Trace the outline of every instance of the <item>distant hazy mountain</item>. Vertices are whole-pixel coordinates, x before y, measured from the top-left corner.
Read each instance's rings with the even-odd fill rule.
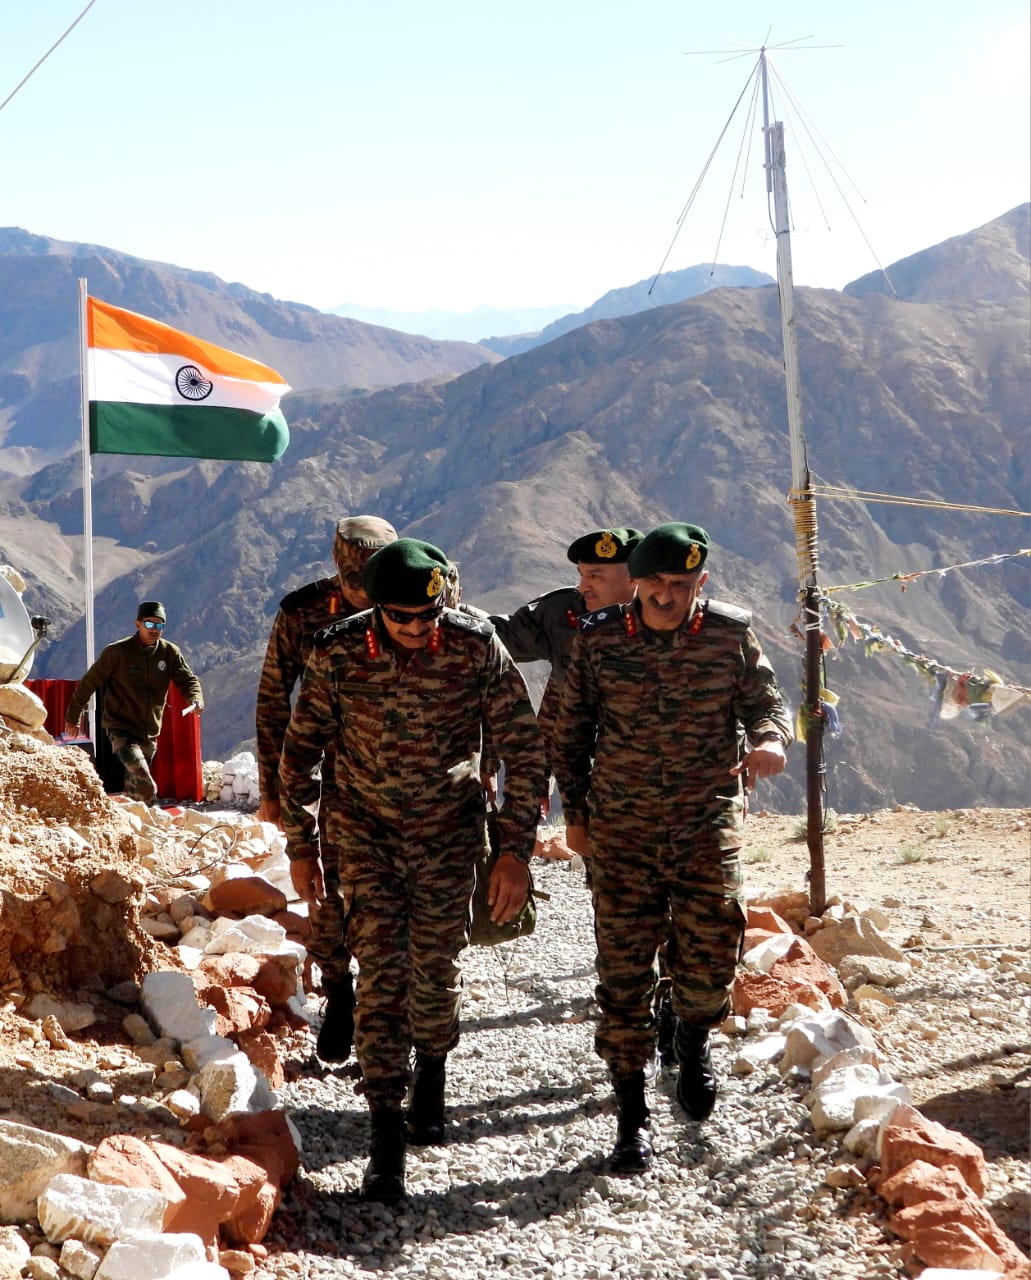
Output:
[[[512,336],[491,336],[481,344],[506,357],[532,349],[593,321],[637,314],[653,308],[682,301],[717,288],[730,287],[755,287],[774,283],[773,278],[749,267],[718,265],[712,266],[699,265],[640,281],[633,285],[611,290],[583,311],[565,315],[547,325],[538,333],[516,333]]]
[[[402,312],[379,308],[364,307],[353,303],[345,303],[331,309],[330,313],[412,334],[418,334],[433,338],[477,342],[493,334],[514,334],[535,333],[550,322],[568,313],[571,308],[567,304],[526,308],[503,309],[481,306],[467,312],[454,312],[439,310],[416,312]]]
[[[594,321],[524,354],[461,374],[358,395],[325,390],[288,397],[293,442],[276,465],[178,461],[164,472],[144,458],[94,480],[94,518],[105,571],[97,601],[98,645],[126,633],[138,598],[161,597],[205,686],[204,754],[218,759],[252,740],[256,681],[272,616],[284,592],[327,571],[333,522],[345,512],[379,511],[405,532],[437,542],[459,561],[467,600],[505,609],[572,578],[564,547],[587,527],[689,518],[712,534],[711,592],[755,610],[757,628],[793,705],[799,700],[800,650],[795,638],[797,569],[787,492],[791,483],[777,289],[727,287],[631,316]],[[951,567],[1018,550],[1027,540],[1018,520],[956,507],[1026,511],[1028,484],[1027,258],[1012,250],[1021,211],[938,247],[913,269],[910,291],[932,302],[800,288],[796,300],[808,462],[820,483],[921,500],[928,505],[819,500],[820,581],[861,618],[915,652],[960,671],[988,667],[1010,684],[1031,687],[1029,560],[1013,558],[976,570]],[[934,686],[894,655],[850,643],[827,654],[825,684],[839,696],[844,736],[827,742],[827,804],[843,814],[909,801],[929,810],[1026,803],[1026,706],[983,726],[933,719]],[[76,577],[82,498],[72,456],[32,474],[0,476],[0,555],[31,577],[27,606],[59,619],[35,674],[78,676],[82,667],[81,579]],[[786,774],[763,787],[757,803],[795,813],[804,805],[804,751],[794,750]],[[863,591],[849,585],[925,570],[902,589],[896,579]]]
[[[76,446],[79,437],[78,324],[77,277],[86,277],[90,294],[268,362],[296,389],[324,386],[366,389],[437,376],[450,376],[498,358],[484,348],[464,343],[444,343],[358,323],[299,304],[283,302],[239,284],[228,284],[212,274],[147,261],[94,245],[66,243],[11,227],[0,229],[0,438],[7,451],[18,446],[52,458]],[[24,461],[8,454],[6,462],[24,467]]]

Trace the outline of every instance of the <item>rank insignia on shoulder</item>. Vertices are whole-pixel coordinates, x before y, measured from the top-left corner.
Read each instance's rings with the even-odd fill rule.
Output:
[[[713,618],[747,627],[751,625],[752,619],[751,611],[719,600],[709,599],[704,604],[705,613]]]
[[[458,610],[446,609],[442,614],[440,620],[441,625],[446,625],[483,635],[492,635],[496,629],[487,616],[480,617],[465,611],[464,607]]]
[[[619,605],[613,605],[579,615],[576,621],[578,629],[582,632],[588,632],[607,625],[611,625],[618,620],[623,611],[623,607]]]
[[[345,617],[315,632],[314,637],[315,644],[321,646],[340,638],[353,631],[360,631],[368,625],[369,615],[367,610],[366,612]]]

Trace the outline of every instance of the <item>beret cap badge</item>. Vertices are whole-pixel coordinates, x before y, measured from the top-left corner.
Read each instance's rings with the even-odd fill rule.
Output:
[[[426,589],[426,595],[430,598],[435,598],[443,592],[445,584],[443,572],[438,568],[433,568],[430,574]]]
[[[614,558],[618,551],[618,545],[610,532],[606,531],[603,535],[595,544],[595,551],[598,556],[606,560]]]
[[[694,570],[702,560],[701,547],[696,543],[692,541],[685,560],[685,567],[690,571]]]

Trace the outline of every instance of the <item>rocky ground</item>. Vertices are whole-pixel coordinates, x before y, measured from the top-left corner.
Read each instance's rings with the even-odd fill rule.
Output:
[[[467,952],[463,1039],[450,1060],[448,1144],[409,1153],[410,1204],[398,1211],[360,1203],[354,1194],[365,1162],[367,1118],[354,1065],[328,1069],[313,1056],[314,1034],[283,1028],[281,1044],[288,1077],[283,1096],[305,1144],[301,1172],[276,1216],[259,1275],[269,1280],[331,1276],[566,1277],[589,1280],[689,1277],[863,1280],[918,1273],[905,1245],[885,1229],[885,1205],[868,1190],[840,1135],[820,1138],[812,1130],[803,1084],[783,1081],[776,1067],[738,1076],[732,1069],[741,1041],[723,1037],[715,1050],[724,1090],[717,1112],[703,1127],[686,1123],[677,1108],[672,1073],[660,1074],[651,1090],[658,1158],[648,1174],[616,1180],[605,1169],[615,1124],[605,1070],[593,1053],[593,948],[582,868],[563,862],[538,862],[537,883],[545,893],[536,934],[509,947]],[[969,810],[935,814],[904,810],[835,818],[826,839],[827,894],[886,912],[889,938],[906,949],[913,974],[868,1016],[890,1074],[909,1087],[920,1110],[981,1145],[989,1167],[986,1204],[1013,1242],[1028,1250],[1028,1140],[1031,887],[1027,811]],[[99,994],[80,950],[76,974],[55,964],[8,981],[0,1007],[0,1115],[95,1142],[113,1130],[170,1137],[175,1119],[161,1108],[129,1105],[142,1063],[120,1028],[126,1010]],[[46,890],[48,863],[68,862],[68,820],[47,814],[51,789],[14,797],[0,784],[0,941],[10,936],[8,891]],[[797,818],[753,815],[746,858],[752,891],[803,888],[809,858]],[[58,1049],[24,1013],[25,996],[39,991],[89,1000],[102,1018]],[[113,1081],[116,1101],[69,1105],[54,1088],[100,1066]],[[105,829],[105,855],[88,875],[155,876],[127,857],[121,825]],[[163,876],[181,874],[204,863],[205,848],[173,836],[165,849]],[[175,963],[169,948],[118,925],[117,946],[133,945],[146,966]],[[104,968],[102,940],[90,939],[98,971]]]

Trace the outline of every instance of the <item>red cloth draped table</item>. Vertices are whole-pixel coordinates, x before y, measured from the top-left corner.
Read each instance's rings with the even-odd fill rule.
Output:
[[[152,770],[159,797],[184,801],[202,801],[204,796],[201,762],[201,716],[194,714],[182,716],[186,704],[176,686],[171,684]],[[23,683],[42,700],[47,709],[46,730],[55,738],[63,732],[65,714],[78,681],[61,679],[29,679]],[[105,777],[103,762],[105,753],[111,755],[105,735],[103,741],[97,744],[98,771]],[[97,732],[101,734],[98,714]]]

